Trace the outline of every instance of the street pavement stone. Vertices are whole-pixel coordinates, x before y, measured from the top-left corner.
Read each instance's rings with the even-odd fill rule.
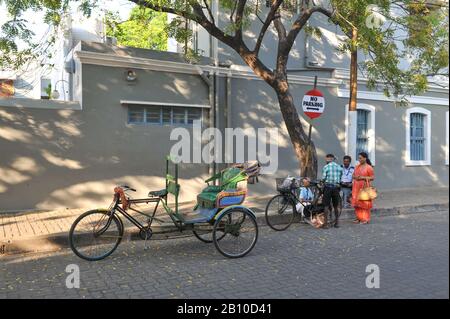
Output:
[[[356,225],[344,221],[340,229],[318,230],[302,224],[294,224],[285,232],[275,232],[267,227],[261,227],[258,243],[250,254],[240,259],[226,259],[215,250],[214,246],[201,243],[193,237],[150,241],[149,250],[144,250],[143,242],[123,242],[112,256],[100,262],[89,262],[79,259],[68,249],[54,253],[25,254],[0,257],[0,298],[213,298],[449,298],[449,223],[448,210],[429,213],[378,217],[369,225]],[[68,264],[76,264],[80,267],[81,283],[80,288],[67,289],[65,282],[68,274],[65,270]],[[374,263],[380,267],[380,289],[368,289],[365,284],[367,274],[366,266]]]

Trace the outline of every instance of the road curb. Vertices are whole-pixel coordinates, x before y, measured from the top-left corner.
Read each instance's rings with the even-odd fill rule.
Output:
[[[26,253],[47,252],[51,252],[61,250],[69,247],[68,238],[68,233],[58,233],[56,234],[39,236],[15,240],[9,240],[5,242],[0,242],[0,257],[2,256]],[[439,204],[431,204],[415,206],[403,206],[388,208],[373,208],[372,213],[373,217],[377,217],[426,213],[436,211],[449,210],[449,203],[441,203]],[[164,228],[168,231],[162,232],[157,231],[162,227],[154,227],[154,239],[161,240],[184,236],[191,236],[191,232],[188,231],[180,233],[175,233],[176,229]],[[141,240],[135,227],[125,229],[125,236],[124,241],[130,241]],[[266,225],[264,211],[260,207],[250,207],[256,214],[258,225],[262,226]],[[353,219],[355,215],[353,209],[345,209],[341,215],[341,220],[346,220]]]

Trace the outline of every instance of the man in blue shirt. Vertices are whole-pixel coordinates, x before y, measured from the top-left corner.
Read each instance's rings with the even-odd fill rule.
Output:
[[[343,203],[343,207],[346,208],[350,208],[351,206],[349,202],[351,197],[352,189],[353,175],[355,168],[351,165],[352,159],[349,155],[347,155],[343,157],[343,162],[342,169],[343,167],[343,172],[341,180],[341,187]]]
[[[328,228],[328,216],[330,212],[331,203],[334,209],[335,219],[334,227],[337,228],[339,227],[338,219],[340,214],[340,209],[339,205],[341,200],[340,195],[340,185],[343,172],[343,168],[335,162],[335,156],[332,154],[327,154],[326,159],[327,165],[324,166],[322,172],[322,179],[324,183],[324,192],[322,201],[324,206],[325,214],[325,218],[323,228]]]
[[[300,187],[299,198],[300,202],[296,204],[296,209],[298,213],[300,213],[304,218],[304,207],[310,205],[314,198],[314,194],[311,189],[310,186],[310,179],[306,177],[302,179],[302,187]]]

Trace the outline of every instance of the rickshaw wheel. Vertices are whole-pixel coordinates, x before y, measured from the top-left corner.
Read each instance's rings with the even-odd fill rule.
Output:
[[[212,238],[212,230],[208,231],[204,231],[194,230],[192,231],[195,237],[201,241],[205,243],[212,243],[213,241],[213,240],[209,238]]]
[[[205,243],[213,243],[213,235],[214,229],[212,225],[211,228],[206,230],[195,230],[195,227],[192,231],[195,237],[201,241]],[[226,234],[222,231],[221,231],[219,227],[218,233],[219,231],[221,234],[222,235],[218,236],[218,240],[221,240]],[[224,223],[228,222],[228,217],[227,220],[223,220],[222,223]],[[221,226],[222,228],[224,227],[222,226]]]
[[[234,208],[227,211],[216,220],[213,232],[213,240],[216,248],[223,256],[230,258],[239,258],[245,256],[252,250],[256,243],[258,236],[258,228],[256,220],[253,214],[247,210],[242,208]],[[225,224],[222,222],[226,220]]]

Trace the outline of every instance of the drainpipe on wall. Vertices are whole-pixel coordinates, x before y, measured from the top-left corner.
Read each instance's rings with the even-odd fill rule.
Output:
[[[212,127],[214,128],[218,128],[218,119],[217,115],[218,111],[217,109],[218,105],[218,77],[216,72],[212,72],[211,76],[213,85],[212,84],[213,90],[213,102],[212,107],[213,105],[212,112],[213,113],[212,120]],[[212,175],[215,175],[217,171],[217,164],[215,160],[213,160],[212,165]],[[216,149],[215,152],[217,151]]]
[[[231,110],[232,112],[231,105],[231,89],[232,81],[231,72],[226,73],[226,106],[225,115],[226,119],[225,124],[226,122],[226,128],[230,128],[232,127]],[[225,160],[227,155],[228,154],[224,154]]]
[[[219,66],[218,47],[219,44],[218,39],[210,35],[210,36],[212,39],[211,47],[212,49],[212,57],[214,60],[214,64],[216,67]],[[213,14],[217,25],[219,26],[220,21],[219,20],[219,0],[215,0],[214,2],[213,0]]]
[[[232,104],[231,105],[232,83],[232,76],[230,71],[228,74],[227,72],[227,127],[230,127],[230,129],[232,124],[231,121],[231,114],[232,108],[231,110]]]
[[[209,91],[209,103],[210,107],[209,114],[209,127],[214,127],[215,123],[215,103],[216,105],[215,98],[215,80],[214,73],[213,71],[205,72],[199,67],[197,66],[197,70],[199,75],[208,87]],[[208,171],[208,175],[214,175],[215,173],[216,168],[215,167],[215,163],[211,163],[213,164],[209,164]],[[203,149],[204,140],[201,141],[202,149]]]

